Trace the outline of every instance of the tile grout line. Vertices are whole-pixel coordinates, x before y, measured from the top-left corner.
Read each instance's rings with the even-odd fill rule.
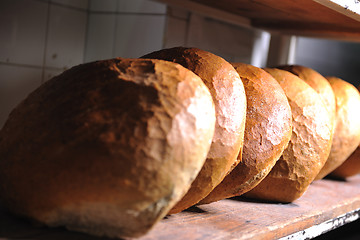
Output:
[[[86,9],[79,7],[68,5],[56,2],[54,2],[50,0],[33,0],[35,1],[47,3],[61,7],[66,8],[73,10],[84,12],[88,11],[86,10],[88,9]]]
[[[117,34],[118,20],[118,15],[120,15],[116,13],[115,18],[113,33],[114,33],[113,39],[112,52],[112,57],[117,57],[115,56],[116,52],[116,48],[117,36],[116,32]],[[118,5],[119,1],[116,1],[116,9],[118,9],[119,3]]]
[[[90,14],[101,14],[108,15],[106,14],[112,15],[110,14],[123,15],[140,15],[157,16],[164,16],[166,15],[166,11],[165,13],[160,13],[142,12],[130,12],[112,11],[105,11],[93,10],[89,10]]]
[[[43,69],[43,68],[47,70],[55,70],[62,71],[66,69],[62,68],[54,67],[49,67],[37,65],[26,64],[20,63],[6,62],[0,61],[0,65],[4,65],[20,67],[30,68],[37,69]]]
[[[45,73],[46,59],[47,51],[48,41],[49,27],[50,15],[51,3],[49,2],[48,1],[46,21],[45,38],[44,50],[43,59],[42,68],[41,81],[41,85],[44,81],[45,83]]]
[[[184,45],[187,46],[188,46],[189,40],[189,36],[190,26],[191,22],[190,24],[190,19],[192,14],[193,13],[189,12],[187,13],[186,26],[186,27],[184,39]]]
[[[83,54],[83,63],[85,63],[86,59],[87,55],[86,57],[87,54],[86,54],[88,46],[89,32],[90,13],[90,0],[88,0],[88,6],[86,10],[86,18],[85,33],[84,46],[83,51],[84,49]]]

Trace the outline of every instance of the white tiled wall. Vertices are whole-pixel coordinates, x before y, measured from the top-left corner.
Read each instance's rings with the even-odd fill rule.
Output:
[[[45,66],[55,68],[65,69],[83,62],[85,38],[86,36],[87,12],[66,8],[62,6],[50,5],[49,12],[46,53],[45,60]]]
[[[17,104],[42,83],[69,68],[80,63],[96,60],[115,57],[138,57],[145,54],[163,48],[163,43],[166,15],[166,5],[148,0],[0,0],[0,77],[0,128],[2,127],[10,112]]]
[[[166,48],[179,46],[194,47],[209,51],[222,57],[231,62],[242,62],[252,64],[261,67],[263,67],[266,61],[269,36],[260,31],[230,24],[207,17],[202,16],[179,8],[169,7],[167,13],[166,32],[165,30],[164,45]],[[261,51],[257,51],[260,47]]]
[[[115,34],[116,22],[116,14],[100,14],[92,14],[89,16],[88,23],[87,39],[86,43],[85,60],[87,62],[95,60],[105,59],[113,57],[114,49]]]
[[[83,62],[86,32],[88,0],[53,0],[49,1],[31,0],[0,0],[0,7],[0,113],[0,128],[2,127],[11,110],[32,91],[38,87],[41,83],[60,73],[65,69]]]
[[[0,3],[0,44],[1,48],[0,59],[1,63],[13,63],[30,65],[35,66],[42,66],[45,47],[48,8],[48,4],[40,1],[14,0],[2,0]]]
[[[229,61],[243,62],[250,63],[251,59],[253,45],[253,41],[255,37],[255,33],[252,29],[247,29],[217,21],[212,19],[206,18],[192,14],[190,20],[190,27],[188,35],[188,43],[186,44],[201,48],[222,56]]]
[[[250,62],[253,57],[253,41],[258,38],[257,32],[196,15],[188,11],[174,8],[169,8],[165,5],[152,0],[0,0],[0,76],[0,129],[11,110],[32,91],[42,83],[69,68],[80,63],[115,57],[135,58],[156,50],[166,47],[182,46],[197,47],[210,51],[221,56],[230,61]]]
[[[0,64],[0,73],[2,77],[0,79],[0,123],[1,127],[6,119],[11,110],[30,92],[37,88],[40,85],[42,76],[42,69],[40,68],[14,65]]]
[[[139,57],[145,54],[162,48],[166,16],[166,5],[147,0],[108,0],[104,1],[90,0],[88,32],[87,36],[85,56],[85,62],[115,57],[134,58]]]
[[[114,48],[114,55],[116,56],[134,58],[139,57],[153,51],[161,49],[163,45],[163,37],[165,21],[165,15],[160,16],[156,15],[152,15],[148,16],[144,15],[122,15],[117,17],[116,28],[116,33],[115,37],[116,41]]]
[[[118,0],[117,3],[117,11],[121,13],[138,13],[165,14],[166,10],[166,5],[157,2],[146,0],[134,0],[130,1],[126,0]]]
[[[95,12],[116,12],[118,0],[90,0],[89,3],[89,10],[94,13]]]
[[[169,48],[179,46],[187,46],[187,41],[190,17],[191,13],[190,12],[183,9],[176,8],[172,7],[168,7],[167,12],[166,27],[164,39],[164,46],[165,48]]]
[[[87,10],[88,8],[88,0],[52,0],[50,1],[54,4],[62,5],[65,6],[69,8],[70,7],[76,8],[80,10]],[[101,1],[102,0],[98,1],[101,2]]]

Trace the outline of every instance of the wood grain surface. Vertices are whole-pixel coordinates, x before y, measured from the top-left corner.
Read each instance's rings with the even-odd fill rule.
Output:
[[[339,0],[242,0],[156,0],[171,5],[186,8],[190,11],[201,13],[208,16],[230,22],[234,24],[239,20],[239,25],[243,25],[248,21],[249,26],[273,32],[278,32],[283,34],[305,36],[332,38],[342,40],[360,41],[360,4],[356,1],[352,1],[351,5]],[[215,9],[217,12],[209,10],[210,8]]]
[[[293,203],[285,204],[264,202],[238,197],[192,208],[183,212],[169,216],[161,221],[146,235],[140,238],[141,240],[196,239],[277,239],[311,227],[315,226],[360,208],[360,174],[345,181],[326,179],[317,181],[312,184],[304,195]],[[9,213],[2,207],[0,213],[0,239],[4,240],[9,239],[86,239],[94,240],[105,239],[68,231],[62,228],[49,228],[30,223],[29,221],[18,218]]]

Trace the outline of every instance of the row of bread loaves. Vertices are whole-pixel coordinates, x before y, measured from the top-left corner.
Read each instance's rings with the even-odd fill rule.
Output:
[[[69,229],[99,236],[116,237],[137,237],[146,233],[161,219],[168,214],[177,213],[196,204],[204,204],[239,195],[273,201],[290,202],[300,197],[314,180],[320,179],[329,174],[343,178],[360,173],[359,150],[355,151],[360,143],[360,117],[357,108],[360,104],[360,93],[352,85],[338,78],[325,78],[313,70],[302,66],[285,66],[262,69],[247,64],[226,62],[223,58],[199,49],[178,47],[154,52],[137,59],[116,58],[79,65],[46,82],[33,92],[14,109],[0,132],[0,200],[11,212],[50,226],[64,226]]]

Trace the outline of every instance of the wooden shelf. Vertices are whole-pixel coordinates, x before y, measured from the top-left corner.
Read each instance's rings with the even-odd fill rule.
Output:
[[[187,211],[170,216],[161,222],[146,236],[141,240],[160,239],[168,239],[169,235],[173,239],[236,239],[240,240],[267,239],[278,239],[284,237],[290,238],[291,234],[298,237],[293,239],[305,239],[314,237],[344,224],[355,220],[359,217],[360,209],[360,176],[356,176],[347,181],[327,180],[327,179],[314,182],[303,196],[294,202],[289,204],[272,203],[253,201],[242,198],[229,199],[206,205],[195,208],[193,212]]]
[[[219,240],[236,239],[240,240],[267,239],[277,239],[281,238],[288,239],[306,239],[311,238],[359,218],[360,210],[360,174],[345,181],[331,180],[326,179],[314,182],[302,197],[290,204],[269,203],[240,198],[228,199],[206,205],[199,206],[183,212],[169,216],[161,221],[146,235],[138,240],[153,240],[214,239]],[[101,239],[83,234],[67,231],[61,228],[52,229],[32,226],[31,224],[8,213],[4,209],[0,210],[0,238],[4,240],[17,238],[28,239],[82,239],[97,240]]]
[[[169,0],[158,0],[158,1],[179,7],[182,7],[194,12],[226,21],[235,24],[253,27],[273,32],[280,32],[284,34],[321,37],[356,41],[360,41],[360,1],[348,0],[260,0]]]

